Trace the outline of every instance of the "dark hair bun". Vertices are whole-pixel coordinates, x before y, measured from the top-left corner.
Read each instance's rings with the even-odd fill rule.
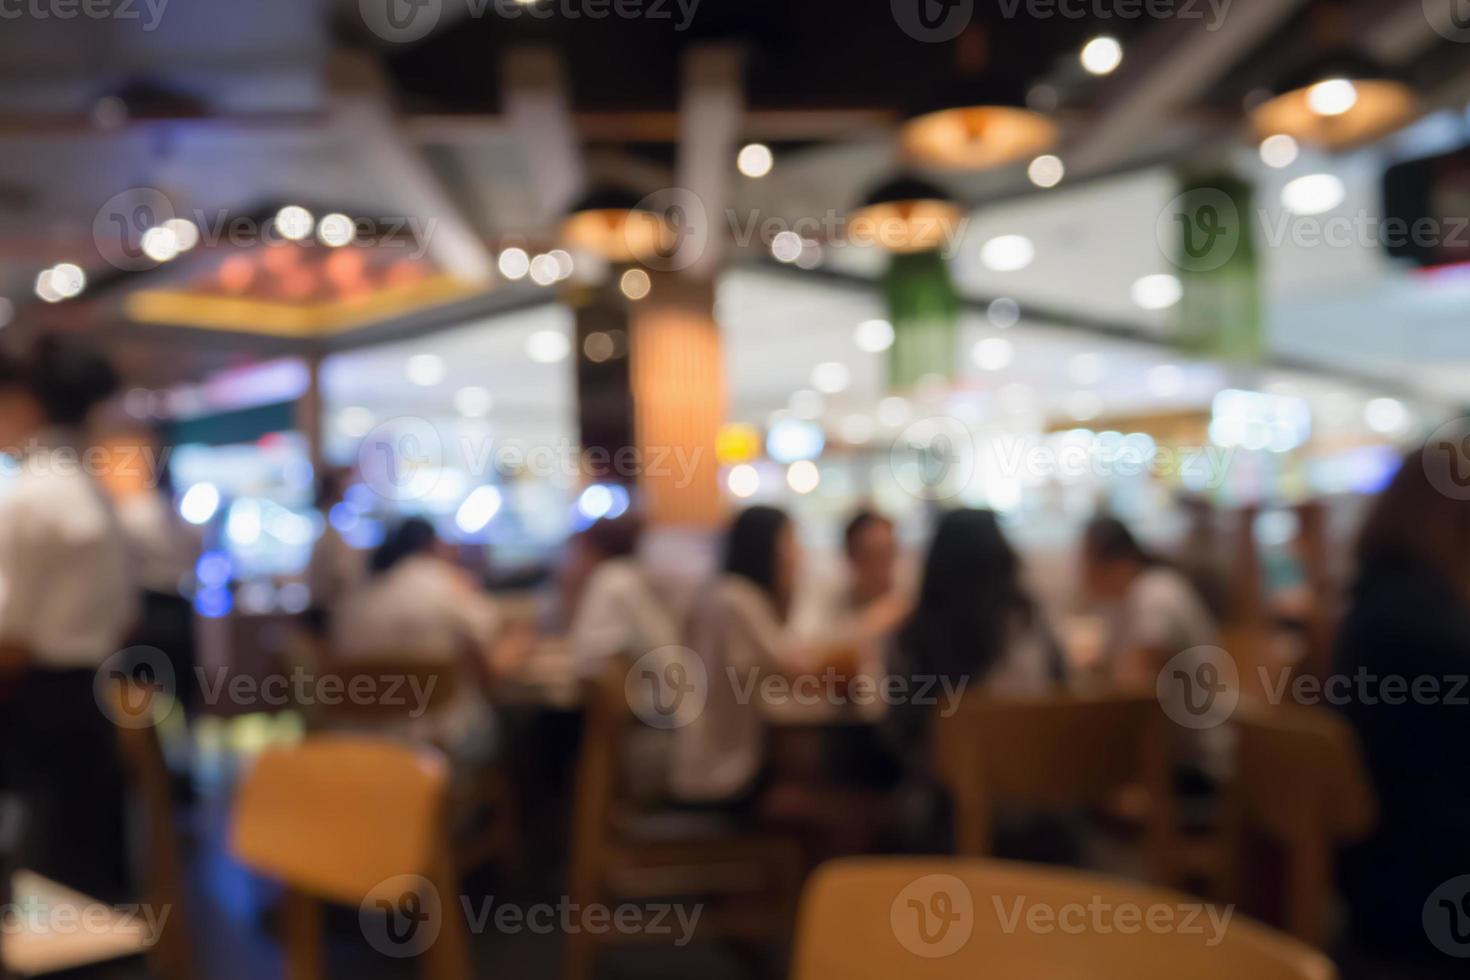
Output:
[[[83,422],[93,407],[114,394],[120,386],[120,377],[106,358],[92,351],[72,346],[54,337],[46,337],[37,342],[32,354],[29,385],[51,422],[60,425],[76,425]]]

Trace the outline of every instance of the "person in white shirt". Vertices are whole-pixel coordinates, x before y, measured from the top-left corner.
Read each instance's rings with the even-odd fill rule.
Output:
[[[571,545],[581,553],[573,560],[578,568],[589,569],[577,596],[568,636],[568,645],[579,676],[594,677],[600,672],[608,657],[625,655],[636,658],[651,651],[678,643],[680,636],[672,615],[636,556],[642,528],[637,518],[629,515],[597,521],[574,539]]]
[[[80,433],[94,406],[112,394],[119,380],[105,359],[43,339],[27,361],[0,360],[0,451],[18,460],[16,478],[0,503],[0,667],[4,680],[3,780],[24,803],[28,829],[20,861],[26,867],[93,896],[112,900],[126,893],[122,774],[117,761],[115,731],[94,694],[95,673],[124,645],[139,613],[124,540],[112,508],[99,485],[88,475]]]
[[[371,558],[369,579],[338,603],[331,613],[331,658],[334,663],[355,664],[418,662],[450,668],[455,676],[455,694],[450,704],[394,725],[391,734],[429,741],[459,757],[481,759],[491,753],[494,733],[490,708],[482,692],[489,679],[493,648],[501,632],[501,618],[495,602],[453,560],[452,552],[427,521],[413,517],[397,528]]]
[[[1177,665],[1193,676],[1219,641],[1218,624],[1188,577],[1149,554],[1120,520],[1105,516],[1094,519],[1085,530],[1082,551],[1083,576],[1089,593],[1112,607],[1102,661],[1116,684],[1155,690],[1158,674],[1172,658],[1183,655],[1187,662]],[[1227,729],[1215,728],[1194,732],[1179,731],[1176,752],[1179,764],[1176,779],[1180,792],[1193,796],[1207,796],[1229,773],[1230,742]],[[1184,691],[1176,684],[1166,688],[1181,699]]]

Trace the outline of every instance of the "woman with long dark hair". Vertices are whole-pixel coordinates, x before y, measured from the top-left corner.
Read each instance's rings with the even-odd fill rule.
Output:
[[[703,710],[676,731],[672,785],[675,795],[689,802],[735,806],[751,801],[760,792],[765,766],[765,731],[756,703],[740,699],[733,681],[758,683],[761,673],[779,670],[783,660],[789,660],[795,644],[786,628],[799,562],[799,550],[794,530],[786,513],[774,508],[756,505],[738,514],[726,535],[720,573],[702,592],[690,616],[686,643],[703,664],[707,690]]]
[[[1470,707],[1465,704],[1470,674],[1470,497],[1464,482],[1470,463],[1463,432],[1411,453],[1368,513],[1357,544],[1357,575],[1337,638],[1333,673],[1347,680],[1348,702],[1339,706],[1361,741],[1381,812],[1374,835],[1344,856],[1341,881],[1351,916],[1346,932],[1360,951],[1386,962],[1361,976],[1463,976],[1434,945],[1462,948],[1470,923],[1463,902],[1467,889],[1440,886],[1470,872],[1470,838],[1465,827],[1470,798],[1465,752],[1470,743]]]
[[[31,869],[91,895],[113,901],[126,893],[122,776],[111,722],[93,694],[97,669],[123,647],[139,613],[123,535],[103,490],[83,468],[84,430],[94,407],[117,390],[118,376],[101,356],[44,339],[26,360],[0,359],[0,451],[19,460],[15,478],[0,502],[0,664],[11,699],[4,706],[4,781],[26,804],[27,838],[20,860]]]

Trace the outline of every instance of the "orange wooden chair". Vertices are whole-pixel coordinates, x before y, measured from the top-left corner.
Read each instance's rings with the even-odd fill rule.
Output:
[[[569,873],[569,898],[582,909],[595,904],[667,900],[686,896],[706,906],[698,924],[698,938],[749,940],[783,945],[789,943],[803,868],[802,853],[794,841],[774,836],[745,836],[696,820],[639,820],[623,800],[622,760],[629,735],[640,726],[627,702],[624,684],[628,664],[618,657],[588,690],[576,786]],[[567,937],[564,970],[566,980],[586,980],[594,974],[599,946],[612,942],[662,942],[660,935],[596,933],[582,928]]]
[[[1127,790],[1141,788],[1146,795],[1144,817],[1145,853],[1154,881],[1169,882],[1176,858],[1177,833],[1169,770],[1166,719],[1154,697],[1127,695],[1088,697],[1067,694],[1030,698],[997,698],[979,692],[964,698],[953,716],[939,719],[935,732],[938,773],[953,794],[956,853],[980,858],[991,854],[994,810],[998,804],[1107,809]]]
[[[1345,720],[1331,711],[1318,708],[1242,704],[1231,721],[1235,736],[1235,774],[1228,790],[1226,839],[1230,856],[1227,895],[1237,901],[1241,896],[1240,869],[1247,865],[1249,844],[1256,839],[1268,840],[1283,857],[1282,926],[1302,940],[1323,947],[1330,939],[1336,849],[1343,844],[1364,839],[1376,822],[1376,803],[1356,736]]]
[[[244,865],[285,882],[288,888],[283,917],[288,980],[319,980],[324,974],[321,929],[322,901],[362,906],[366,931],[373,905],[387,911],[384,933],[396,946],[391,955],[417,954],[423,975],[432,980],[467,980],[469,975],[467,939],[452,862],[444,843],[447,765],[439,753],[372,738],[322,735],[293,748],[268,751],[258,759],[239,791],[233,812],[232,852]],[[428,936],[422,949],[408,947]]]
[[[1183,894],[1101,876],[1046,867],[968,859],[863,858],[825,864],[810,878],[802,899],[792,980],[974,980],[978,978],[1042,977],[1061,980],[1334,980],[1336,971],[1327,958],[1298,941],[1199,902]]]

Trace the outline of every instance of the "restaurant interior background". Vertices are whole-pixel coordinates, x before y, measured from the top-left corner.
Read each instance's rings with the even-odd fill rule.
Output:
[[[180,588],[193,605],[201,666],[264,677],[288,662],[309,609],[308,559],[328,527],[366,553],[405,517],[424,516],[539,639],[516,696],[570,712],[578,681],[555,649],[546,607],[569,537],[602,518],[642,515],[648,565],[686,600],[713,567],[728,515],[759,502],[793,514],[814,580],[841,566],[843,526],[863,506],[893,518],[912,579],[940,512],[960,506],[992,509],[1076,650],[1097,626],[1077,601],[1076,545],[1087,520],[1106,509],[1156,548],[1209,568],[1241,621],[1260,626],[1263,663],[1320,654],[1313,630],[1276,630],[1349,580],[1352,530],[1405,454],[1470,405],[1470,31],[1455,0],[942,3],[680,0],[80,0],[0,1],[0,344],[14,351],[50,333],[106,352],[125,380],[102,425],[113,451],[155,463],[200,551]],[[276,975],[277,891],[225,853],[232,789],[257,752],[300,740],[310,712],[215,705],[162,739],[173,769],[188,771],[187,903],[203,977]],[[755,975],[743,956],[656,947],[607,961],[606,976]],[[556,944],[534,937],[474,936],[478,975],[547,976],[560,969]],[[566,848],[523,827],[512,887],[531,894],[558,873]],[[353,473],[341,498],[318,510],[317,481],[340,466]],[[392,976],[403,964],[350,948],[351,969]],[[920,956],[915,975],[945,975]]]

